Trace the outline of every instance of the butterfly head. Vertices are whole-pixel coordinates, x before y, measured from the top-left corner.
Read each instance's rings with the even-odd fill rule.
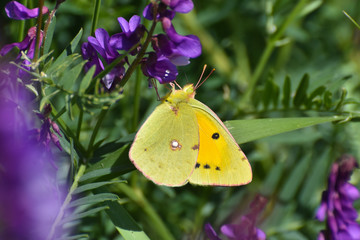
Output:
[[[166,95],[162,100],[170,104],[175,105],[181,102],[188,102],[190,98],[194,98],[195,94],[194,84],[188,84],[186,85],[182,88],[178,90],[176,89],[174,84],[171,84],[172,88],[171,92]]]

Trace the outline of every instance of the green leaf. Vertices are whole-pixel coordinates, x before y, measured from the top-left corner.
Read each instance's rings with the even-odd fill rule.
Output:
[[[42,111],[45,105],[45,104],[49,103],[50,99],[58,93],[60,92],[60,90],[56,90],[54,91],[48,95],[45,96],[41,99],[40,103],[39,110]]]
[[[105,203],[109,208],[106,212],[115,226],[115,227],[120,234],[127,240],[146,240],[150,239],[137,224],[134,220],[122,206],[117,202],[108,201]]]
[[[307,107],[310,108],[312,107],[310,106],[312,106],[314,102],[313,101],[316,97],[320,96],[325,92],[326,88],[323,86],[321,86],[317,88],[312,92],[307,100]]]
[[[224,122],[235,139],[239,144],[252,141],[266,137],[298,129],[307,127],[318,124],[329,122],[338,121],[346,119],[346,117],[342,116],[332,116],[328,117],[314,117],[292,118],[273,118],[263,119],[241,120],[236,120]]]
[[[58,81],[58,85],[60,83],[63,87],[63,88],[67,90],[71,90],[74,89],[75,84],[76,80],[80,74],[83,68],[83,66],[86,62],[87,61],[82,61],[82,62],[78,64],[69,70],[68,68]]]
[[[82,192],[90,190],[106,185],[115,183],[119,183],[126,182],[125,180],[119,180],[115,181],[106,181],[91,183],[83,185],[74,190],[73,194],[77,194]]]
[[[65,106],[67,114],[69,118],[69,119],[73,120],[72,107],[72,100],[73,98],[72,97],[74,96],[70,95],[65,95]]]
[[[304,74],[304,75],[296,91],[293,102],[295,107],[298,108],[304,103],[305,103],[307,98],[307,94],[306,93],[309,86],[309,82],[310,78],[308,74]]]
[[[35,94],[36,97],[40,96],[39,95],[36,89],[33,85],[29,84],[25,84],[25,87]]]
[[[76,220],[81,219],[87,217],[96,213],[110,208],[107,206],[99,206],[101,207],[94,208],[84,212],[72,214],[66,217],[61,220],[60,225]]]
[[[285,184],[282,189],[279,195],[279,198],[283,201],[288,201],[294,198],[303,181],[305,177],[311,161],[311,157],[308,153],[307,155],[303,157],[301,161],[295,165],[293,169],[289,174],[289,176],[285,182]]]
[[[56,16],[53,16],[49,25],[46,36],[44,43],[44,55],[46,55],[49,51],[52,42],[54,31],[55,31],[56,21]]]
[[[346,17],[348,17],[353,24],[359,29],[360,29],[360,25],[346,12],[344,10],[343,13],[344,13]]]
[[[71,54],[73,55],[66,56],[63,58],[62,59],[58,58],[55,61],[46,71],[46,75],[50,77],[52,79],[62,76],[67,70],[67,69],[72,64],[78,59],[81,57],[79,54]],[[60,81],[58,80],[54,80],[55,83],[57,83]]]
[[[280,92],[279,86],[274,82],[272,82],[272,98],[273,108],[276,109],[278,105]]]
[[[283,174],[284,170],[285,162],[283,161],[278,161],[275,166],[271,168],[271,169],[266,178],[262,186],[262,188],[261,193],[265,196],[267,196],[271,194],[275,191],[278,184]]]
[[[285,109],[288,109],[290,105],[291,91],[291,81],[289,76],[286,76],[284,81],[283,90],[283,94],[282,103]]]
[[[91,82],[93,76],[96,69],[95,65],[91,67],[87,73],[86,73],[81,82],[78,91],[80,95],[84,94],[86,90],[89,86]]]
[[[59,140],[60,143],[62,147],[64,152],[65,152],[69,155],[73,155],[72,159],[74,159],[78,160],[79,158],[79,157],[76,150],[74,148],[70,143],[65,136],[65,134],[62,134],[61,136],[56,133],[54,133],[58,136]]]
[[[331,92],[327,90],[324,95],[324,105],[325,109],[329,110],[332,106],[332,94]]]
[[[96,163],[87,169],[86,173],[81,177],[80,181],[83,182],[92,179],[100,178],[104,181],[105,180],[111,179],[120,175],[126,173],[135,169],[133,165],[130,161],[128,155],[130,145],[121,143],[120,144],[110,143],[97,150],[94,154],[94,159]]]
[[[314,196],[314,193],[319,191],[319,188],[325,185],[330,162],[332,162],[328,160],[332,157],[330,148],[326,148],[322,154],[314,161],[311,168],[309,168],[309,172],[307,177],[307,181],[303,185],[301,191],[299,195],[299,202],[304,206],[308,206],[313,204],[317,205],[313,201],[320,201],[320,195]]]
[[[273,90],[272,81],[273,77],[274,76],[270,75],[268,80],[266,81],[265,86],[265,88],[262,97],[264,109],[267,110],[271,101]]]
[[[340,99],[335,108],[335,111],[340,111],[344,104],[346,95],[347,95],[347,90],[343,88],[342,91]]]
[[[87,234],[80,234],[76,235],[68,236],[63,236],[59,239],[64,240],[78,240],[85,239],[89,239],[89,235]]]
[[[62,61],[65,57],[70,55],[73,54],[78,44],[81,39],[83,31],[83,29],[80,29],[80,31],[78,33],[70,43],[70,45],[66,47],[66,48],[59,56],[54,64],[56,64],[57,61]]]
[[[98,194],[92,195],[83,197],[79,199],[77,199],[71,202],[67,205],[68,208],[90,204],[94,204],[103,202],[108,200],[112,201],[116,201],[120,198],[116,195],[111,193],[100,193]]]

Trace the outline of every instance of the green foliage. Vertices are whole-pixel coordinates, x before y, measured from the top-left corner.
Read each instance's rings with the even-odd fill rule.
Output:
[[[188,66],[179,68],[179,85],[198,79],[203,63],[218,69],[197,92],[197,98],[209,106],[223,119],[230,119],[224,122],[249,159],[253,170],[253,182],[246,186],[232,188],[188,186],[176,188],[158,186],[144,178],[129,160],[128,151],[138,128],[158,102],[155,92],[147,87],[147,78],[140,74],[132,75],[126,85],[112,92],[101,89],[100,78],[116,64],[109,65],[101,75],[94,78],[95,67],[84,73],[85,62],[80,54],[80,46],[95,28],[104,27],[110,32],[119,32],[115,17],[122,16],[126,18],[141,11],[137,1],[89,1],[78,0],[65,2],[49,26],[40,58],[33,66],[33,84],[21,83],[36,94],[34,101],[40,113],[48,103],[52,106],[51,119],[58,124],[63,135],[58,137],[62,148],[60,169],[65,169],[63,179],[71,186],[53,228],[72,228],[71,234],[61,239],[204,239],[203,223],[210,222],[218,232],[221,225],[232,221],[247,212],[249,204],[257,192],[268,198],[268,204],[258,224],[270,240],[287,239],[315,239],[319,231],[326,226],[313,218],[326,185],[330,165],[340,156],[347,153],[360,158],[358,148],[360,132],[358,107],[360,103],[359,78],[359,51],[356,47],[355,27],[346,17],[355,24],[360,15],[358,1],[279,1],[194,1],[196,11],[177,18],[173,23],[181,34],[196,34],[203,44],[203,55]],[[357,171],[352,182],[360,187],[360,176]],[[71,26],[72,22],[81,29],[76,33]],[[159,86],[160,96],[167,91],[163,86]],[[15,25],[9,24],[8,29],[16,29]],[[126,61],[132,62],[132,56],[127,56]],[[124,54],[118,61],[124,60]]]

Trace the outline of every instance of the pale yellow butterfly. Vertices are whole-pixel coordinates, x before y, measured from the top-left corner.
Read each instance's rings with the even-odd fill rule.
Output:
[[[196,89],[201,85],[200,80],[194,88],[193,84],[185,85],[182,89],[176,90],[174,84],[172,84],[172,91],[162,99],[162,103],[158,106],[148,118],[137,133],[129,153],[129,157],[134,164],[147,178],[160,185],[173,186],[182,186],[188,182],[200,185],[235,186],[247,184],[252,181],[252,172],[251,167],[246,157],[224,124],[210,108],[194,98]]]

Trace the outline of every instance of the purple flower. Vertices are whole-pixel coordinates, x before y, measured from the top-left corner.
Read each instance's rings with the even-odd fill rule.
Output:
[[[204,227],[205,232],[207,236],[210,240],[221,240],[221,239],[217,234],[215,230],[213,228],[210,223],[206,223]]]
[[[323,221],[326,219],[327,226],[326,230],[321,231],[318,236],[318,239],[330,240],[341,239],[345,239],[352,240],[359,239],[360,233],[360,226],[356,221],[358,215],[353,206],[354,201],[360,198],[360,193],[358,189],[348,182],[352,173],[353,169],[359,167],[354,157],[350,156],[343,156],[340,160],[332,165],[331,171],[328,180],[328,189],[322,193],[322,197],[321,204],[317,211],[316,216],[318,220]]]
[[[190,12],[193,8],[194,6],[192,0],[161,0],[157,7],[157,19],[159,19],[163,17],[167,17],[171,19],[174,17],[176,12],[182,13],[186,13]],[[152,20],[154,15],[154,4],[150,2],[145,8],[143,12],[143,16],[148,20]],[[168,6],[171,10],[167,9]]]
[[[157,20],[161,20],[164,17],[168,17],[166,18],[173,19],[175,16],[176,12],[169,9],[168,10],[168,6],[162,3],[160,3],[156,5],[155,6],[157,6],[157,14],[156,18]],[[149,3],[145,8],[143,12],[143,16],[147,19],[149,20],[153,20],[154,14],[154,4],[153,3]]]
[[[5,55],[15,47],[19,48],[20,51],[27,51],[26,54],[31,60],[34,56],[35,49],[36,43],[36,27],[34,26],[29,29],[27,35],[23,41],[21,42],[9,44],[5,45],[0,51],[0,55],[3,56]],[[43,35],[41,32],[40,36],[41,40],[39,44],[40,46],[41,44],[43,36]],[[21,54],[19,54],[18,57],[19,59],[21,56]]]
[[[194,6],[192,0],[161,0],[164,4],[169,6],[170,8],[176,12],[182,13],[186,13],[190,12],[193,8]]]
[[[17,20],[24,20],[28,19],[35,18],[37,17],[39,12],[39,8],[29,9],[20,3],[16,1],[11,1],[5,5],[5,10],[8,17]],[[43,6],[42,10],[42,14],[47,14],[49,10],[48,9],[47,7]]]
[[[143,15],[150,20],[155,8],[158,15],[154,23],[161,22],[164,30],[165,34],[152,35],[151,40],[153,51],[141,51],[141,57],[137,56],[136,63],[141,63],[141,68],[144,75],[150,78],[155,78],[161,83],[168,83],[176,80],[178,73],[176,66],[181,66],[189,64],[189,59],[197,57],[201,54],[201,44],[199,38],[193,35],[182,36],[177,33],[171,22],[176,12],[187,13],[194,7],[192,1],[188,0],[169,1],[155,2],[150,3],[143,12]],[[135,15],[128,21],[119,16],[118,21],[122,30],[123,31],[110,37],[104,29],[97,29],[95,33],[95,37],[88,37],[88,43],[82,44],[82,50],[83,58],[89,61],[85,65],[86,72],[92,66],[96,66],[95,76],[104,70],[104,59],[108,65],[121,55],[118,51],[129,51],[134,46],[138,44],[140,46],[129,53],[133,55],[139,54],[139,51],[142,46],[139,44],[145,33],[146,29],[141,23],[141,18]],[[122,63],[118,64],[115,68],[102,79],[103,84],[108,88],[112,87],[124,77],[125,71],[124,63],[128,63],[128,59],[125,57]],[[151,39],[147,38],[148,42]]]
[[[141,24],[140,23],[141,19],[140,16],[135,15],[130,18],[129,22],[125,19],[121,17],[118,18],[118,21],[122,30],[122,33],[118,33],[113,35],[110,40],[110,45],[114,47],[115,49],[119,50],[123,50],[127,51],[131,49],[132,47],[138,43],[143,36],[145,31],[145,27]],[[136,51],[134,51],[130,54],[135,55]]]
[[[43,113],[37,113],[37,116],[42,120],[42,124],[41,128],[36,132],[38,132],[37,141],[43,144],[47,152],[51,152],[50,147],[50,142],[54,142],[52,143],[57,146],[60,151],[62,151],[62,147],[61,146],[58,138],[56,134],[54,133],[56,133],[60,136],[62,136],[59,128],[57,124],[50,119],[49,116],[52,110],[51,105],[47,104],[44,109]]]
[[[153,41],[153,46],[154,50],[162,55],[166,56],[173,63],[178,66],[186,65],[190,63],[189,58],[193,58],[198,57],[201,53],[201,44],[199,38],[194,35],[188,35],[184,36],[177,34],[169,18],[164,18],[162,21],[162,26],[167,35],[161,34],[155,37],[156,40]]]
[[[28,31],[28,33],[24,40],[21,42],[9,44],[5,45],[0,51],[0,56],[4,56],[14,48],[16,47],[21,51],[25,52],[28,58],[31,59],[34,57],[36,42],[36,27],[31,27]],[[27,59],[22,59],[22,55],[23,54],[19,53],[14,62],[20,65],[24,68],[30,71],[30,63]],[[14,70],[11,74],[11,75],[15,75],[17,76],[24,81],[27,81],[31,76],[25,71],[21,69],[18,70],[18,74],[14,72],[17,70],[13,68],[10,68]],[[41,31],[40,35],[40,39],[39,46],[41,45],[43,37],[43,33]]]
[[[262,197],[261,195],[257,195],[253,201],[250,205],[250,212],[243,216],[241,216],[239,223],[235,224],[226,224],[221,227],[221,231],[228,239],[233,240],[245,239],[248,240],[265,240],[266,236],[264,232],[260,229],[256,228],[257,218],[264,208],[267,202],[266,198]],[[205,224],[205,232],[210,240],[218,240],[220,239],[210,224]]]
[[[0,169],[0,239],[11,239],[15,240],[26,239],[31,240],[46,239],[50,229],[59,211],[62,201],[62,197],[56,182],[56,169],[52,167],[42,148],[36,143],[28,138],[26,126],[32,121],[28,118],[32,113],[28,107],[29,100],[25,98],[23,89],[18,85],[18,97],[14,100],[7,97],[11,94],[5,94],[5,89],[1,88],[2,93],[0,101],[0,148],[1,154]],[[11,81],[12,84],[17,81]]]
[[[88,42],[83,43],[82,48],[82,54],[84,59],[88,60],[85,66],[85,71],[89,70],[95,64],[96,68],[94,75],[95,76],[105,69],[104,64],[101,59],[105,59],[106,65],[111,63],[120,55],[114,47],[110,43],[110,37],[105,29],[100,28],[95,31],[95,37],[89,36],[88,38]],[[114,86],[113,85],[121,80],[125,72],[123,64],[125,63],[121,62],[110,71],[106,76],[102,78],[102,82],[108,90],[109,89]],[[97,55],[100,54],[101,58]]]
[[[152,52],[150,52],[148,58],[144,59],[144,60],[142,64],[142,71],[144,75],[149,77],[150,78],[154,78],[158,80],[161,84],[171,82],[175,80],[178,74],[178,72],[175,65],[167,58],[163,56],[158,57],[156,53]]]

